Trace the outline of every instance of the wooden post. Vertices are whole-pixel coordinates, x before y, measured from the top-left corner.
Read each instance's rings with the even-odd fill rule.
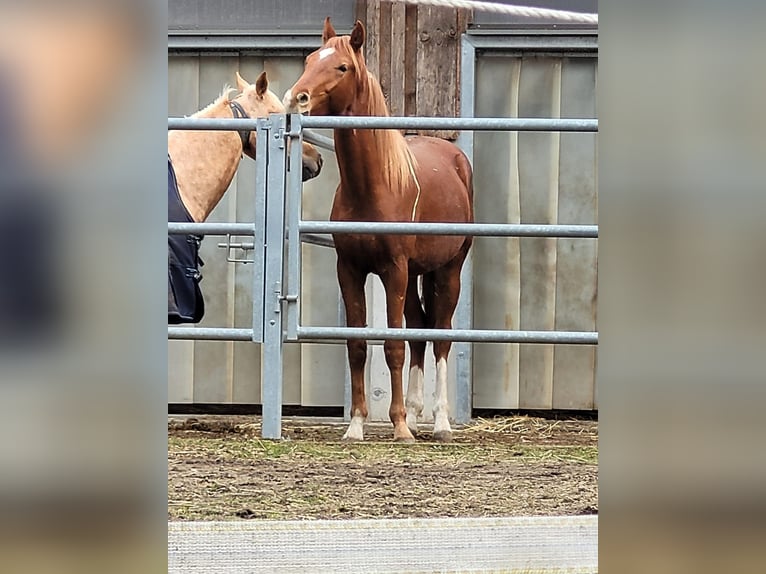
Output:
[[[460,99],[459,82],[460,54],[460,36],[465,30],[470,17],[470,11],[407,4],[393,0],[372,0],[368,2],[357,1],[356,17],[366,24],[367,34],[365,53],[368,68],[380,81],[392,115],[452,117],[459,117]],[[418,133],[454,140],[458,136],[455,130],[419,131]]]

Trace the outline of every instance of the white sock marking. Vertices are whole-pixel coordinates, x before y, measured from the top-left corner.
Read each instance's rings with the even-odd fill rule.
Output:
[[[363,441],[363,430],[365,418],[357,410],[352,417],[350,424],[346,432],[343,436],[343,440],[352,440]]]
[[[434,418],[434,432],[446,431],[450,433],[451,429],[448,417],[449,411],[447,381],[447,360],[442,357],[437,364],[435,399],[433,410]]]
[[[417,429],[417,420],[423,409],[424,403],[423,399],[424,377],[423,370],[416,366],[412,366],[409,373],[406,401],[405,400],[407,425],[410,430],[414,433]]]

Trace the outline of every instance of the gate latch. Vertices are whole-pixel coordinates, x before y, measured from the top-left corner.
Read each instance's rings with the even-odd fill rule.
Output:
[[[227,262],[236,263],[242,263],[247,264],[255,261],[247,258],[247,252],[254,249],[254,242],[242,242],[232,241],[232,236],[227,234],[225,243],[218,243],[218,247],[227,250]],[[244,252],[244,258],[239,258],[232,252],[235,250],[240,250]]]

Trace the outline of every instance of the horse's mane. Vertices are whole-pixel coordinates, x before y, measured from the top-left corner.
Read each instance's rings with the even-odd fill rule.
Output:
[[[231,93],[237,91],[228,84],[225,84],[219,96],[212,102],[204,108],[193,114],[191,117],[201,117],[215,108],[219,106],[230,104],[230,99]]]
[[[381,160],[390,188],[404,191],[417,167],[416,161],[409,148],[404,137],[400,131],[392,129],[375,129],[369,131],[373,134],[377,155]],[[348,37],[343,37],[343,47],[347,50],[354,62],[361,91],[368,96],[367,113],[372,116],[391,116],[381,87],[378,81],[367,69],[363,56],[359,56],[351,49]]]

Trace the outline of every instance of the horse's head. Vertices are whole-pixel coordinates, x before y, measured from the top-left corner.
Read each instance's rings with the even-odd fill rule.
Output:
[[[257,78],[255,84],[248,83],[238,72],[236,73],[237,85],[240,94],[231,101],[238,103],[250,118],[255,118],[266,117],[273,113],[284,113],[284,107],[274,92],[268,89],[268,79],[265,70]],[[255,152],[255,131],[251,131],[249,137],[249,146],[243,151],[253,159]]]
[[[337,36],[328,16],[324,24],[322,47],[312,53],[306,58],[304,72],[297,82],[286,92],[283,102],[288,111],[316,115],[342,115],[348,112],[367,76],[365,61],[361,50],[365,40],[365,28],[358,20],[349,36]]]
[[[239,103],[250,118],[266,117],[273,113],[278,114],[285,113],[285,107],[274,92],[268,89],[269,82],[265,70],[257,78],[255,84],[249,84],[237,71],[237,86],[240,94],[231,101]],[[323,161],[317,149],[304,141],[303,146],[303,166],[302,177],[303,181],[314,178],[320,173]],[[249,135],[249,146],[243,151],[252,158],[255,159],[255,131],[251,131]]]

